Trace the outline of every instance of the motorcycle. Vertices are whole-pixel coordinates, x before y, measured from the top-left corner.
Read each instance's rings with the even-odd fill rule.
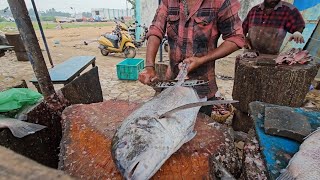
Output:
[[[134,45],[132,37],[125,31],[121,24],[120,24],[116,21],[115,20],[116,26],[116,27],[114,31],[110,34],[104,34],[100,36],[98,40],[99,46],[100,51],[103,56],[108,56],[109,53],[124,53],[126,58],[134,58],[136,54],[136,46]]]
[[[133,40],[133,44],[138,48],[142,47],[143,44],[146,40],[146,36],[148,32],[148,28],[145,24],[143,25],[139,25],[137,20],[131,25],[126,24],[124,20],[122,19],[119,20],[120,29],[129,33],[129,34]],[[136,29],[139,27],[143,28],[142,29],[142,33],[139,41],[136,40]],[[117,21],[117,18],[114,19]]]

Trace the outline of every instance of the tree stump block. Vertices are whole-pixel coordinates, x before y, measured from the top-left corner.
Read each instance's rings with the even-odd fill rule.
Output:
[[[59,167],[67,173],[80,179],[122,179],[121,175],[118,171],[111,157],[111,141],[116,129],[127,116],[140,105],[136,104],[130,104],[125,101],[114,101],[112,100],[101,103],[88,105],[76,105],[68,107],[63,113],[63,137],[61,143],[61,150]],[[212,178],[213,171],[212,158],[222,162],[229,171],[235,174],[239,173],[239,163],[234,146],[233,139],[226,126],[215,123],[207,116],[200,114],[198,117],[195,128],[197,132],[196,137],[189,142],[183,145],[177,152],[173,154],[153,177],[153,179],[207,179]]]
[[[45,166],[39,164],[34,161],[31,160],[10,150],[0,146],[0,169],[1,179],[27,180],[43,179],[50,180],[57,180],[55,179],[64,180],[69,180],[74,179],[69,176],[64,174],[64,172],[49,168]]]
[[[232,98],[240,101],[236,106],[237,109],[245,113],[248,113],[249,108],[248,106],[250,102],[257,101],[286,106],[295,107],[300,107],[303,103],[312,81],[313,81],[318,71],[318,66],[310,63],[306,65],[276,65],[271,63],[276,56],[270,55],[263,55],[263,54],[255,58],[243,58],[237,57],[235,71],[235,77]]]

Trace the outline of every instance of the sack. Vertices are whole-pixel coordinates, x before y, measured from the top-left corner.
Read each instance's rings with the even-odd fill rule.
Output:
[[[13,110],[17,110],[21,108],[26,105],[31,105],[35,104],[42,98],[43,98],[42,94],[26,88],[14,88],[1,92],[0,93],[0,112],[8,112]]]

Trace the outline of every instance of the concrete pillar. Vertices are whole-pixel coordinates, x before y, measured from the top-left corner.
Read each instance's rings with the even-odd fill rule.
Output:
[[[141,23],[142,25],[141,18],[141,10],[142,12],[141,4],[141,0],[136,0],[136,19],[140,25]],[[140,27],[136,27],[136,40],[140,40],[141,30],[141,28]]]

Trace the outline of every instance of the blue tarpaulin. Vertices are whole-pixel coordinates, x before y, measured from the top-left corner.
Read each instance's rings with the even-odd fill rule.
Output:
[[[265,107],[274,106],[274,105],[267,104],[259,102],[250,103],[250,114],[253,119],[255,124],[255,128],[257,136],[267,169],[269,177],[269,179],[276,179],[280,175],[280,171],[286,167],[289,161],[294,154],[299,150],[300,144],[296,141],[287,138],[276,136],[269,135],[265,133],[264,126],[264,111]],[[310,111],[304,109],[298,108],[293,108],[294,111],[298,113],[307,117],[309,122],[310,122],[311,126],[314,130],[318,127],[320,127],[320,112]]]

